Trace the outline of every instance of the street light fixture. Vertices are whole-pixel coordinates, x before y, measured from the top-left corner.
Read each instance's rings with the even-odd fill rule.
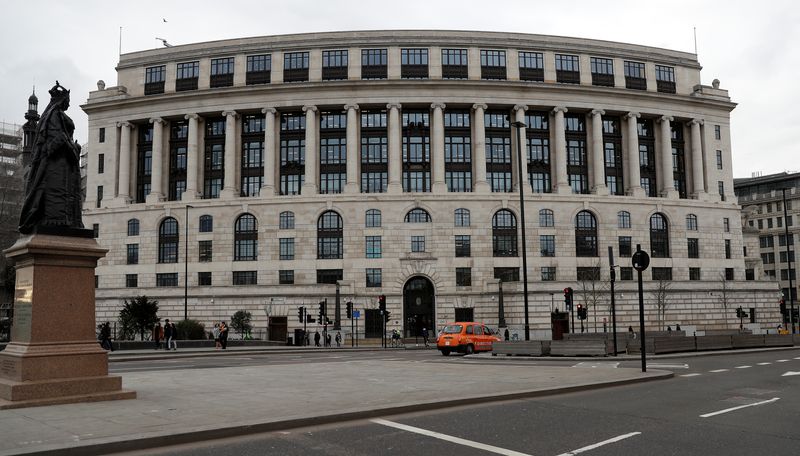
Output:
[[[193,206],[187,204],[185,207],[185,259],[184,290],[184,320],[188,320],[188,265],[189,259],[188,255],[189,235],[189,229],[188,227],[189,223],[188,214],[189,208],[193,208]]]
[[[526,229],[523,192],[525,184],[522,171],[523,165],[521,147],[522,140],[521,135],[522,128],[526,128],[528,126],[523,122],[518,121],[511,124],[516,129],[517,135],[516,147],[517,151],[518,180],[520,207],[522,251],[523,273],[524,314],[525,341],[530,340],[529,311],[528,290],[527,264]]]

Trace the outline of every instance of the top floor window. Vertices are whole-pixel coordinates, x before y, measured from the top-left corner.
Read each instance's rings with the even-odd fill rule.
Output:
[[[657,86],[657,91],[665,93],[676,93],[676,89],[674,68],[672,67],[660,65],[655,65],[655,69]]]
[[[211,62],[211,66],[210,87],[214,88],[217,87],[225,87],[233,85],[234,63],[234,59],[233,56],[228,58],[212,59]]]
[[[519,63],[520,79],[526,81],[536,81],[540,82],[544,81],[544,73],[543,54],[538,52],[533,52],[519,51]]]
[[[506,55],[505,51],[499,50],[480,50],[481,75],[481,79],[506,79]]]
[[[426,223],[431,222],[431,218],[428,212],[423,209],[416,208],[411,210],[406,214],[404,222],[407,223]]]
[[[198,85],[199,71],[199,61],[192,62],[177,63],[176,86],[175,91],[196,90]]]
[[[345,80],[348,76],[348,50],[330,50],[322,52],[322,80]]]
[[[715,125],[714,128],[714,133],[716,141],[721,139],[721,126],[719,125]]]
[[[580,74],[579,57],[576,55],[555,54],[555,61],[557,82],[562,83],[567,83],[580,84]]]
[[[442,75],[443,79],[466,79],[468,76],[468,58],[467,49],[442,49]]]
[[[428,77],[428,49],[401,49],[401,78],[408,79],[423,79]]]
[[[605,86],[614,87],[614,81],[613,60],[607,58],[591,57],[590,61],[592,80],[592,84],[596,86]]]
[[[164,93],[166,69],[165,65],[158,66],[145,68],[145,95],[157,94]]]
[[[362,49],[362,79],[386,79],[388,74],[387,66],[388,64],[387,49]]]
[[[246,85],[262,84],[270,83],[271,67],[271,55],[247,55],[246,70]]]
[[[308,81],[309,57],[309,52],[291,52],[289,53],[284,53],[284,82],[299,82]]]
[[[645,64],[640,62],[624,61],[624,73],[626,81],[626,88],[631,89],[646,90],[647,86],[646,85]]]

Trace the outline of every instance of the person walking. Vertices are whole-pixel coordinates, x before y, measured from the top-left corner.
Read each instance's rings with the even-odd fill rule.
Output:
[[[215,349],[219,349],[221,348],[220,337],[220,330],[219,325],[218,323],[213,325],[212,333],[215,343]]]
[[[224,322],[220,322],[219,331],[220,329],[220,341],[221,349],[226,349],[227,347],[228,332],[229,330],[227,324],[223,321]]]
[[[429,334],[427,328],[423,327],[422,331],[422,335],[424,342],[424,344],[426,348],[429,346],[429,342],[428,337],[429,339]]]
[[[314,339],[315,343],[315,347],[320,347],[320,341],[321,337],[319,332],[317,331],[315,331]]]
[[[166,318],[164,328],[165,346],[165,350],[170,350],[176,336],[176,331],[175,324],[171,323],[169,319]]]
[[[155,345],[155,350],[161,349],[161,342],[164,337],[164,329],[161,324],[160,319],[153,328],[152,333],[152,339]]]
[[[629,338],[634,339],[636,338],[636,334],[633,329],[632,326],[629,326],[628,331]]]
[[[337,349],[341,347],[341,339],[342,341],[341,333],[339,332],[337,332],[335,339],[337,345]]]
[[[326,347],[331,347],[332,345],[331,341],[332,337],[330,333],[327,333],[326,336]]]
[[[102,348],[109,351],[113,351],[113,347],[111,341],[111,333],[110,326],[109,322],[105,322],[101,327],[100,336],[101,341],[100,343]]]

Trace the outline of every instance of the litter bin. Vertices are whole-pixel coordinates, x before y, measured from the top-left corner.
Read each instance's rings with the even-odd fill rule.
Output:
[[[304,338],[303,329],[295,329],[294,332],[294,345],[299,346],[301,346]],[[291,337],[288,339],[291,340]],[[291,343],[288,344],[291,345]]]
[[[294,345],[293,341],[293,337],[291,336],[287,336],[287,345],[290,346]]]

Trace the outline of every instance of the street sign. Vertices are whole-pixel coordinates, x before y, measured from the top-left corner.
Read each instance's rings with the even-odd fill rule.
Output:
[[[638,271],[644,271],[649,265],[650,258],[648,254],[644,251],[639,250],[634,253],[632,257],[632,263],[634,268]]]
[[[360,311],[358,310],[353,310],[352,315],[354,320],[360,318]]]

